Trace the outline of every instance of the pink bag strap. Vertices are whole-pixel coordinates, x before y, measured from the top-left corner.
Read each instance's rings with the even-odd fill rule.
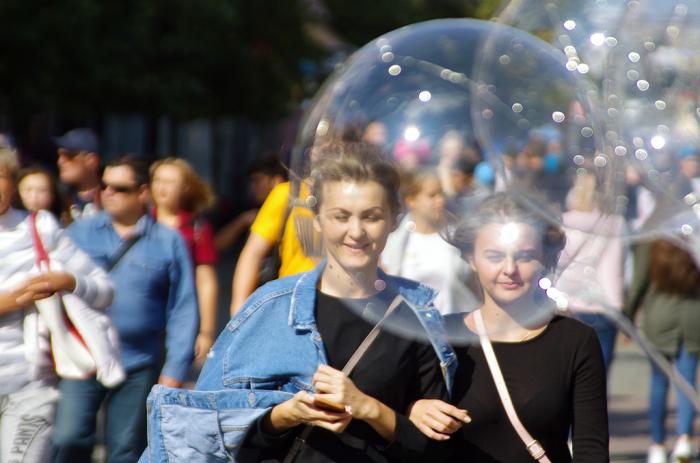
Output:
[[[36,225],[37,211],[31,213],[30,220],[32,237],[35,250],[36,254],[36,264],[39,269],[44,269],[48,270],[50,265],[49,256],[44,247],[39,233]]]
[[[510,396],[491,343],[487,335],[480,308],[472,313],[473,314],[482,349],[484,353],[501,401],[508,417],[513,427],[531,455],[535,460],[544,463],[551,463],[546,454],[544,449],[538,441],[531,436],[518,417]]]

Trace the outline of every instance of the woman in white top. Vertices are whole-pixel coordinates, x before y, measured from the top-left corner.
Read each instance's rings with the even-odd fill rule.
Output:
[[[0,461],[28,463],[50,461],[50,441],[55,406],[58,395],[55,385],[56,380],[50,356],[48,340],[38,323],[33,304],[57,292],[73,293],[94,309],[104,309],[112,302],[113,288],[106,273],[96,265],[68,239],[53,216],[45,211],[38,212],[36,225],[50,259],[60,271],[50,271],[39,274],[36,270],[36,256],[29,213],[11,208],[11,204],[16,191],[15,183],[18,169],[16,151],[6,147],[0,147]]]
[[[462,258],[458,249],[445,241],[439,232],[445,224],[446,212],[446,198],[436,171],[426,170],[404,174],[401,181],[401,192],[407,212],[396,231],[391,234],[381,258],[381,265],[387,273],[397,275],[417,281],[440,291],[434,303],[441,313],[445,314],[472,310],[478,305],[477,299],[467,286],[471,273],[469,266]]]

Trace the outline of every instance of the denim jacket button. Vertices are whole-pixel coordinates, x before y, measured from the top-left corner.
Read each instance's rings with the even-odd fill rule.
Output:
[[[248,403],[250,407],[253,407],[255,403],[255,393],[251,392],[249,392],[248,397]]]

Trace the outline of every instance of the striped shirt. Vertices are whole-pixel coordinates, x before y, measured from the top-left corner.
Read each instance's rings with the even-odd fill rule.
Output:
[[[49,255],[52,270],[66,271],[75,277],[76,283],[74,293],[92,307],[101,311],[111,303],[113,295],[113,287],[105,271],[93,263],[89,257],[75,246],[49,212],[41,211],[37,216],[37,227],[40,233],[42,242]],[[11,291],[37,272],[36,259],[31,229],[30,214],[10,208],[6,213],[0,216],[0,291]],[[18,391],[35,379],[46,379],[30,377],[30,365],[24,343],[23,323],[25,310],[17,310],[0,317],[0,395]]]

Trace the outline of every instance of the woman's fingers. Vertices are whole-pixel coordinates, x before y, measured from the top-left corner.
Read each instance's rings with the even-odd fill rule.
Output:
[[[346,418],[338,420],[334,422],[330,422],[322,420],[315,420],[310,423],[316,426],[321,427],[335,433],[339,433],[343,432],[350,422],[352,418],[346,417]]]
[[[448,416],[439,412],[432,414],[427,414],[423,421],[434,430],[440,433],[447,434],[452,434],[461,428],[462,423]]]
[[[452,405],[442,401],[436,401],[435,405],[438,410],[443,413],[463,423],[467,423],[471,422],[471,418],[469,416],[467,411],[463,409],[460,409]]]
[[[321,408],[316,405],[314,395],[305,392],[301,392],[296,395],[302,404],[303,409],[302,411],[305,421],[309,422],[318,420],[333,423],[347,419],[351,419],[352,417],[347,411],[337,412]],[[332,397],[324,395],[324,398],[332,401]]]
[[[448,440],[450,436],[435,431],[431,427],[424,423],[417,424],[417,428],[425,435],[431,439],[439,441],[443,441]]]

